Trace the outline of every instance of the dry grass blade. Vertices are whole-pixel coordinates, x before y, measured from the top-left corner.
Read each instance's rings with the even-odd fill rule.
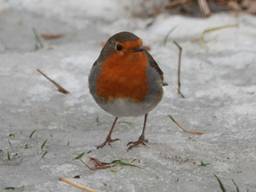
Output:
[[[200,135],[204,134],[204,132],[189,130],[188,130],[184,128],[177,122],[173,116],[169,115],[168,116],[176,125],[176,126],[180,128],[183,132],[195,135]]]
[[[46,40],[53,40],[61,38],[65,35],[61,34],[55,34],[45,33],[41,33],[41,37]]]
[[[68,94],[71,92],[68,91],[55,81],[50,78],[43,72],[39,69],[36,70],[48,80],[52,83],[57,87],[58,91],[64,94]]]
[[[30,133],[29,138],[32,138],[33,136],[37,130],[35,129]]]
[[[207,0],[197,0],[198,2],[199,7],[203,15],[207,17],[211,15],[211,11],[207,2]]]
[[[135,160],[132,160],[132,162],[129,162],[125,160],[113,160],[111,163],[115,165],[125,166],[129,166],[138,168],[142,168],[134,164],[131,163],[137,159],[133,159]]]
[[[175,30],[177,26],[174,26],[166,35],[164,39],[163,40],[163,45],[166,45],[168,41],[170,34],[173,33],[174,29]]]
[[[222,191],[222,192],[226,192],[226,190],[222,182],[217,175],[214,175],[217,180]]]
[[[15,133],[11,133],[7,136],[11,139],[15,139],[16,136]]]
[[[11,156],[9,151],[7,151],[7,160],[10,161],[11,160]]]
[[[15,187],[6,187],[3,189],[7,190],[11,190],[12,191],[16,189]]]
[[[201,33],[200,38],[200,43],[201,47],[205,47],[205,35],[212,32],[218,31],[223,29],[232,28],[239,27],[239,25],[237,24],[229,24],[231,25],[226,25],[215,27],[210,28],[206,29]]]
[[[7,187],[5,187],[4,190],[6,192],[7,191],[11,191],[15,192],[20,191],[24,191],[24,186],[17,187],[9,186]],[[2,189],[1,192],[3,192]]]
[[[41,146],[41,149],[42,151],[45,147],[48,141],[47,139],[45,140],[44,141]]]
[[[172,1],[164,8],[168,9],[172,9],[178,6],[183,5],[190,2],[192,0],[174,0]]]
[[[178,64],[177,79],[177,91],[178,95],[180,95],[183,99],[184,97],[184,96],[181,91],[181,64],[182,52],[182,48],[174,39],[173,42],[177,47],[179,49]]]
[[[59,181],[60,181],[65,183],[71,186],[81,190],[85,192],[96,192],[96,190],[89,187],[85,185],[73,182],[72,180],[67,178],[61,177],[60,176]]]
[[[44,48],[44,45],[42,41],[35,28],[32,28],[32,29],[36,43],[35,46],[35,50],[42,49]]]
[[[46,151],[41,155],[41,159],[43,159],[48,153],[48,151]]]
[[[82,158],[84,156],[85,152],[83,152],[81,153],[74,158],[73,160],[78,160]]]
[[[210,165],[210,163],[203,161],[201,161],[199,165],[199,166],[206,167],[209,165]]]
[[[240,192],[240,190],[238,186],[234,180],[232,178],[232,183],[233,183],[236,189],[236,192]]]

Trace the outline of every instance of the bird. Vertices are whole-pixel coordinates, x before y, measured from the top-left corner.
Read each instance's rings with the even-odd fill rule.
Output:
[[[91,69],[88,80],[89,90],[96,103],[106,112],[114,116],[114,120],[110,129],[104,142],[97,146],[97,149],[102,148],[107,144],[111,146],[112,143],[119,140],[118,138],[114,139],[112,137],[112,133],[119,118],[123,117],[144,116],[144,120],[142,132],[138,140],[129,142],[127,150],[129,150],[140,145],[145,145],[148,141],[145,137],[146,124],[147,122],[149,112],[153,110],[160,102],[163,96],[163,86],[168,85],[164,81],[164,76],[163,72],[145,47],[141,38],[130,32],[123,31],[115,34],[107,40]]]

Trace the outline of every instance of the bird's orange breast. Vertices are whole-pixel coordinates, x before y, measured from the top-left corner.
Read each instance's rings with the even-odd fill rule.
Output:
[[[98,77],[96,81],[96,94],[101,97],[105,99],[106,101],[110,101],[114,99],[130,99],[136,102],[143,101],[148,92],[149,87],[147,77],[147,69],[148,65],[147,62],[147,58],[144,52],[138,52],[136,53],[113,54],[107,58],[101,66],[102,67],[99,73]]]

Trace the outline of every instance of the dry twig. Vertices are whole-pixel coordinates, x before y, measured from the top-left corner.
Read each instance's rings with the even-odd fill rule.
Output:
[[[200,135],[205,134],[203,132],[199,131],[188,130],[184,128],[175,120],[173,116],[169,115],[168,116],[176,125],[178,127],[184,132],[195,135]]]
[[[81,190],[85,192],[96,192],[96,190],[89,187],[88,186],[73,182],[72,180],[67,178],[61,177],[60,176],[59,181],[60,181],[65,183],[71,186]]]
[[[217,180],[220,187],[222,191],[222,192],[226,192],[226,190],[222,182],[218,176],[216,175],[214,175]]]
[[[61,34],[57,34],[45,33],[41,33],[41,37],[46,40],[53,40],[61,38],[65,35]]]
[[[58,91],[64,94],[68,94],[71,92],[68,91],[55,81],[53,80],[49,77],[43,72],[39,69],[37,69],[37,71],[52,83],[57,87]]]
[[[179,50],[178,63],[177,79],[177,91],[178,95],[180,95],[183,99],[184,97],[184,96],[181,91],[181,79],[180,81],[181,75],[180,77],[181,71],[181,63],[182,51],[182,47],[174,40],[173,39],[173,43],[177,46]]]

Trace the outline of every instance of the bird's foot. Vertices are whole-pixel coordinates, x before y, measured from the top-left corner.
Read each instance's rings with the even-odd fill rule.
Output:
[[[111,137],[107,137],[105,141],[101,144],[97,146],[97,149],[102,148],[107,144],[111,146],[111,142],[112,143],[116,141],[119,141],[120,139],[119,138],[113,139]]]
[[[136,141],[132,141],[127,144],[128,148],[127,151],[128,151],[133,148],[135,147],[139,147],[137,146],[141,144],[142,145],[147,145],[145,144],[149,141],[146,139],[144,139],[144,136],[140,136],[138,140]]]

